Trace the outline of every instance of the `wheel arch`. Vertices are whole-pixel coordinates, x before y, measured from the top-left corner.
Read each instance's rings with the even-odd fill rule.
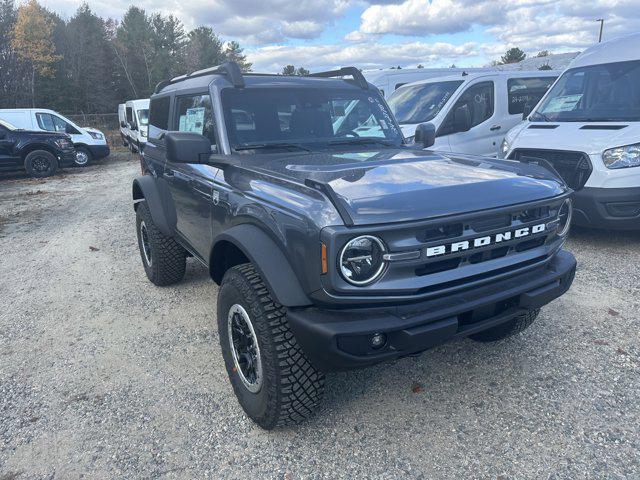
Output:
[[[169,194],[166,186],[160,181],[149,175],[145,175],[134,179],[132,186],[132,198],[134,202],[134,211],[140,202],[146,202],[152,217],[154,223],[163,234],[172,238],[173,236],[176,220],[175,210],[169,208],[168,196]]]
[[[292,267],[281,249],[271,237],[256,225],[248,224],[241,224],[233,227],[219,235],[212,246],[209,264],[210,275],[215,282],[220,284],[225,272],[230,268],[238,264],[250,262],[256,267],[269,291],[275,300],[282,305],[288,307],[295,307],[308,306],[312,304],[303,289]]]
[[[28,143],[23,146],[20,150],[20,154],[23,161],[26,160],[27,155],[34,151],[39,150],[46,151],[51,154],[58,158],[58,155],[54,148],[49,145],[41,143]]]

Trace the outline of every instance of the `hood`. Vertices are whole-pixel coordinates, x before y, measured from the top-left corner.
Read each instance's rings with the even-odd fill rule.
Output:
[[[547,170],[537,166],[474,156],[436,154],[431,152],[406,148],[386,148],[379,150],[372,150],[313,153],[242,155],[234,156],[233,163],[265,175],[274,175],[285,180],[303,184],[307,179],[324,186],[346,224],[362,225],[401,222],[458,214],[524,203],[557,196],[565,192],[565,187]]]
[[[103,132],[97,129],[90,127],[82,127],[82,129],[88,132],[98,133],[103,134]]]
[[[600,155],[605,149],[637,143],[640,138],[640,122],[591,123],[573,122],[527,122],[523,125],[516,127],[520,130],[506,136],[512,149],[521,148],[532,148],[549,149],[551,145],[553,149],[583,152],[592,155]],[[622,128],[611,130],[613,126]],[[535,128],[542,126],[547,128]]]

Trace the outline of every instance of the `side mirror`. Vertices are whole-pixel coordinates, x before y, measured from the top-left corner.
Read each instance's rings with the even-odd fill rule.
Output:
[[[173,163],[192,163],[197,164],[207,160],[212,153],[211,144],[210,140],[206,136],[191,132],[167,132],[164,136],[165,144],[166,148],[167,160]]]
[[[471,115],[469,107],[465,104],[460,106],[456,108],[454,112],[453,123],[453,131],[456,133],[469,131],[471,128]]]
[[[434,145],[436,136],[436,130],[435,126],[431,123],[422,123],[417,126],[415,132],[415,143],[417,144],[422,143],[423,148],[428,148]]]
[[[528,116],[530,115],[532,111],[532,107],[530,103],[529,105],[528,103],[524,105],[523,110],[522,116],[522,120],[527,120]]]

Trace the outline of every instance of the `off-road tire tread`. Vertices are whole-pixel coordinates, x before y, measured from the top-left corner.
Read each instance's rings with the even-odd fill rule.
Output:
[[[470,336],[472,340],[480,342],[492,342],[504,339],[520,333],[529,327],[539,315],[540,309],[534,309],[516,317],[509,321],[497,326]]]
[[[137,207],[136,211],[140,219],[144,221],[147,229],[152,250],[152,264],[150,268],[147,268],[143,253],[140,252],[145,269],[150,280],[157,286],[167,286],[180,282],[184,277],[186,269],[186,258],[187,254],[183,247],[177,243],[174,239],[163,234],[154,223],[146,202],[141,202]],[[140,220],[137,222],[138,236]]]
[[[263,374],[266,380],[262,386],[270,389],[268,397],[269,401],[264,418],[253,418],[257,423],[266,429],[298,424],[313,415],[321,404],[324,393],[325,377],[324,373],[315,368],[305,354],[289,327],[284,307],[273,300],[260,275],[252,264],[243,264],[231,268],[225,275],[222,284],[226,281],[231,281],[242,293],[248,304],[256,333],[262,337],[268,347],[263,358]]]

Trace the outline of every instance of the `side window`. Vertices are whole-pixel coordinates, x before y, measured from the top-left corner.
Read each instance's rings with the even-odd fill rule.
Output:
[[[150,100],[149,117],[149,139],[159,139],[160,134],[168,130],[169,126],[170,97],[166,96],[167,97],[154,98]]]
[[[132,125],[133,123],[133,115],[132,108],[130,107],[126,107],[126,119],[128,123]]]
[[[470,129],[481,124],[493,116],[495,107],[494,88],[494,82],[489,82],[483,82],[470,86],[460,97],[449,113],[438,134],[439,136],[457,133],[464,130],[459,130],[454,123],[454,115],[457,109],[466,107],[469,111],[470,123]]]
[[[46,113],[37,113],[36,117],[39,127],[44,130],[54,132],[58,132],[70,134],[78,134],[80,133],[77,129],[67,122],[61,118],[55,115]]]
[[[508,112],[512,115],[521,115],[524,111],[525,105],[529,105],[532,109],[537,104],[556,79],[556,77],[541,77],[533,78],[516,78],[508,79],[507,83],[508,101]]]
[[[209,94],[200,94],[196,95],[180,97],[176,98],[176,105],[175,120],[178,127],[178,131],[198,133],[205,136],[211,141],[212,145],[216,145],[215,130],[215,126],[211,99]],[[247,122],[249,125],[251,121],[243,117]]]

